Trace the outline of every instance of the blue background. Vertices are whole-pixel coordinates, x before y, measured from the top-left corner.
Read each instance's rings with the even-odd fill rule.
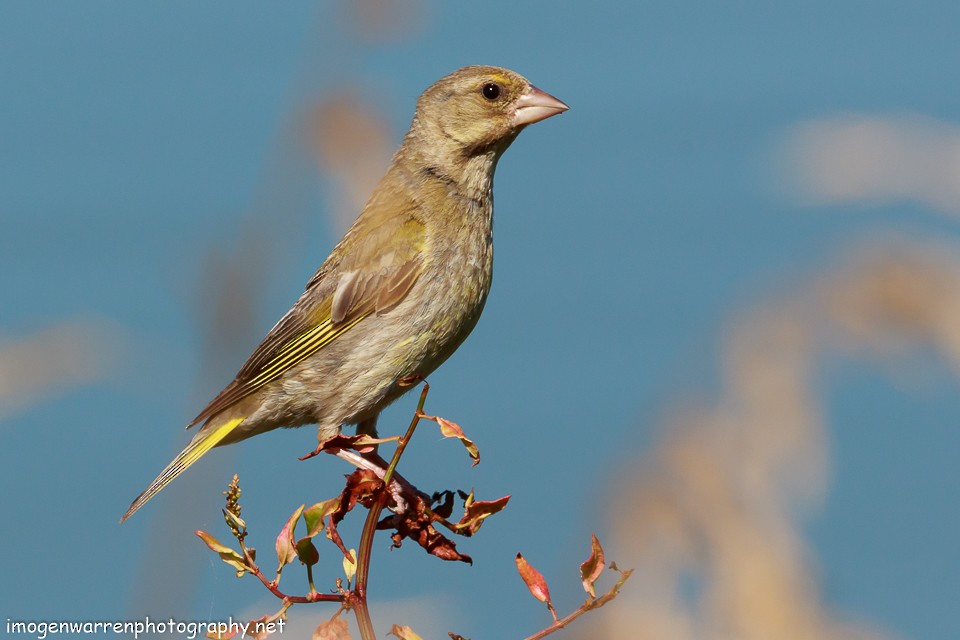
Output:
[[[590,530],[603,534],[617,470],[650,448],[662,412],[678,395],[714,388],[720,331],[738,309],[819,268],[877,230],[959,241],[956,222],[915,201],[807,207],[778,188],[772,167],[777,141],[798,122],[839,112],[917,113],[960,122],[958,4],[942,2],[555,3],[495,1],[463,5],[400,3],[400,12],[417,11],[409,26],[385,37],[364,37],[343,5],[328,3],[3,3],[0,8],[0,336],[12,344],[68,319],[99,327],[108,373],[0,415],[0,558],[0,617],[15,619],[123,619],[141,615],[198,619],[261,615],[276,606],[250,577],[240,581],[192,536],[202,528],[225,540],[219,493],[234,472],[240,473],[251,539],[270,570],[274,532],[297,506],[333,496],[345,465],[331,459],[296,462],[315,443],[312,429],[281,431],[212,453],[123,527],[116,520],[137,493],[188,440],[180,429],[225,382],[289,305],[339,236],[328,215],[330,184],[305,157],[294,123],[315,100],[354,87],[388,120],[398,142],[420,92],[437,78],[464,64],[498,64],[515,69],[571,106],[571,112],[527,129],[504,157],[497,171],[496,277],[485,315],[469,341],[433,378],[428,411],[456,420],[478,442],[484,461],[472,471],[464,454],[425,425],[402,467],[422,487],[475,486],[481,499],[513,494],[511,506],[458,548],[474,557],[474,568],[426,559],[412,544],[391,553],[379,542],[371,586],[373,603],[407,598],[434,603],[444,626],[472,638],[522,637],[547,623],[516,577],[512,558],[519,549],[548,577],[560,610],[580,602],[576,566],[585,556]],[[956,382],[947,366],[930,355],[919,392],[857,361],[833,368],[819,380],[830,426],[830,488],[825,505],[804,519],[804,529],[825,606],[901,637],[934,640],[960,637],[960,526]],[[249,328],[229,338],[210,336],[210,300],[219,265],[232,265],[252,281]],[[402,399],[381,420],[381,432],[400,431],[414,406],[413,396]],[[287,587],[302,592],[302,574],[293,566]],[[322,549],[331,576],[339,562],[330,546]]]

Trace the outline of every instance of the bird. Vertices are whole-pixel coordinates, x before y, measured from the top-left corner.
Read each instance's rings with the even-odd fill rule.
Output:
[[[215,446],[227,445],[278,428],[316,424],[320,442],[338,434],[345,425],[356,425],[358,433],[376,434],[377,415],[411,387],[404,380],[427,377],[455,351],[476,326],[490,291],[493,271],[493,181],[498,160],[525,127],[570,109],[564,102],[539,89],[515,71],[496,66],[467,66],[450,73],[427,88],[417,100],[412,122],[388,168],[354,223],[308,282],[302,295],[273,327],[231,381],[186,427],[202,425],[187,445],[130,505],[120,522],[127,520],[170,482]]]

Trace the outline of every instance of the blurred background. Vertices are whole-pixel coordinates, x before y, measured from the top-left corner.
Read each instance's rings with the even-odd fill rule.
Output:
[[[0,503],[0,617],[16,620],[247,619],[275,611],[279,604],[252,578],[239,579],[191,533],[202,528],[225,540],[221,490],[239,472],[250,537],[269,571],[276,532],[296,507],[336,495],[347,466],[333,457],[296,461],[316,444],[314,429],[285,430],[213,452],[122,527],[116,522],[129,503],[190,438],[181,429],[224,384],[289,305],[358,211],[405,130],[421,90],[466,63],[507,65],[569,104],[570,112],[526,130],[499,164],[496,185],[496,278],[484,317],[464,347],[432,377],[428,411],[459,422],[480,447],[483,461],[473,470],[461,447],[425,425],[402,463],[405,475],[424,489],[475,487],[480,500],[512,494],[510,506],[457,548],[475,558],[473,567],[434,560],[410,543],[393,552],[377,541],[371,582],[372,608],[382,633],[393,623],[410,625],[424,637],[521,638],[549,624],[549,615],[528,595],[513,566],[517,550],[545,575],[561,613],[583,601],[577,570],[595,530],[612,560],[637,570],[619,599],[561,634],[572,638],[743,639],[954,639],[960,637],[960,428],[960,91],[956,71],[960,4],[944,2],[546,3],[371,0],[363,2],[205,3],[3,3],[0,7]],[[289,637],[304,637],[334,609],[320,605],[291,608]],[[380,421],[381,433],[400,433],[416,403],[411,395],[396,403]],[[332,545],[321,545],[320,588],[332,588],[341,561]],[[282,583],[290,593],[307,590],[300,567],[290,567]],[[357,521],[342,532],[356,542]]]

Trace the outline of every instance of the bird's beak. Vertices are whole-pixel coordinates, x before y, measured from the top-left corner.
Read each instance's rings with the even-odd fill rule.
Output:
[[[569,108],[566,104],[549,94],[532,86],[516,100],[516,108],[514,118],[514,126],[522,126],[535,123],[568,110]]]

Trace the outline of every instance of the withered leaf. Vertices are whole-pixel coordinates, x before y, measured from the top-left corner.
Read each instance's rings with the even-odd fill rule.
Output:
[[[587,560],[580,565],[580,570],[581,578],[584,590],[592,597],[596,597],[594,584],[601,574],[605,566],[604,553],[599,541],[594,533],[592,534],[591,547],[591,553]]]
[[[453,422],[437,416],[433,417],[439,426],[442,435],[446,437],[454,437],[460,440],[467,450],[473,462],[473,466],[477,465],[480,461],[480,457],[478,448],[472,440],[466,437],[465,433],[459,425]]]
[[[477,532],[486,518],[504,509],[511,497],[508,495],[492,501],[475,501],[472,490],[465,500],[464,507],[464,515],[461,519],[455,526],[456,532],[469,537]]]
[[[417,634],[408,626],[402,626],[394,624],[391,628],[387,635],[392,635],[402,640],[422,640],[421,636]]]
[[[314,630],[311,640],[351,640],[347,621],[343,618],[337,616],[329,620],[324,621]]]

